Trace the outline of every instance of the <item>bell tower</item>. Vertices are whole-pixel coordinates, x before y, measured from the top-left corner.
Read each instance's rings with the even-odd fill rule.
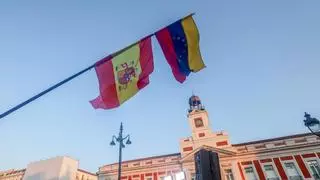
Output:
[[[209,118],[208,113],[202,103],[199,97],[193,94],[189,99],[189,107],[187,116],[189,124],[191,128],[192,135],[190,137],[184,138],[180,140],[180,151],[183,156],[202,146],[208,146],[216,148],[227,148],[231,147],[229,142],[229,138],[227,133],[223,131],[218,132],[214,132],[211,130]]]

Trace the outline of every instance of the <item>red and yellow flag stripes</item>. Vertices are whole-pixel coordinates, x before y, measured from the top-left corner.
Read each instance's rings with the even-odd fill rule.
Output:
[[[149,76],[153,71],[154,67],[151,40],[150,36],[142,40],[119,53],[115,55],[111,55],[99,61],[95,67],[99,82],[100,95],[95,99],[90,102],[94,108],[109,109],[117,107],[136,94],[139,90],[143,88],[149,84]]]

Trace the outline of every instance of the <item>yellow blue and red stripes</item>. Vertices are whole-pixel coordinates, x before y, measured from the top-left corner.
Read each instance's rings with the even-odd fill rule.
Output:
[[[149,84],[149,76],[153,71],[154,68],[153,57],[151,42],[151,38],[149,37],[142,40],[128,48],[124,50],[116,55],[111,55],[103,59],[96,63],[95,69],[98,77],[99,83],[100,95],[96,98],[90,102],[95,109],[99,108],[104,109],[109,109],[114,108],[119,106],[129,99]]]
[[[156,36],[164,53],[166,59],[171,68],[173,73],[176,80],[182,83],[191,72],[197,72],[204,68],[205,66],[201,57],[199,46],[199,35],[198,30],[192,16],[180,20],[157,32]]]

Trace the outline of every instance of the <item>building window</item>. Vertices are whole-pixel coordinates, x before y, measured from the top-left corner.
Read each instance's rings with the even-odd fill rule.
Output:
[[[202,118],[196,118],[194,119],[195,125],[196,128],[203,127],[204,126]]]
[[[253,167],[248,167],[244,168],[246,174],[247,180],[258,180],[256,175],[255,174]]]
[[[205,135],[205,133],[199,133],[198,136],[200,137],[204,137]]]
[[[172,176],[166,176],[164,177],[159,178],[162,180],[172,180]]]
[[[231,169],[226,169],[224,170],[225,174],[226,180],[234,180],[233,174]]]
[[[264,168],[267,180],[279,180],[279,177],[277,176],[276,172],[273,167],[272,165],[264,165]]]
[[[226,141],[219,141],[221,142],[216,142],[216,146],[223,146],[228,145],[228,142]]]
[[[284,164],[286,171],[287,174],[290,180],[302,180],[302,178],[299,173],[294,163],[292,162],[287,162],[289,163],[284,163]]]
[[[193,149],[193,147],[184,147],[183,150],[184,152],[188,151],[192,151]]]
[[[185,173],[183,172],[179,172],[175,174],[175,180],[185,180]]]
[[[309,160],[311,161],[307,161],[307,163],[312,173],[312,177],[313,176],[315,180],[320,180],[320,171],[319,162],[318,164],[317,160]]]

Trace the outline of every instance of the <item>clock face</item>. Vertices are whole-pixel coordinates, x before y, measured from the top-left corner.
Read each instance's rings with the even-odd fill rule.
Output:
[[[203,122],[201,118],[197,118],[193,121],[195,121],[195,125],[198,129],[198,127],[203,127],[203,125],[204,127]]]

